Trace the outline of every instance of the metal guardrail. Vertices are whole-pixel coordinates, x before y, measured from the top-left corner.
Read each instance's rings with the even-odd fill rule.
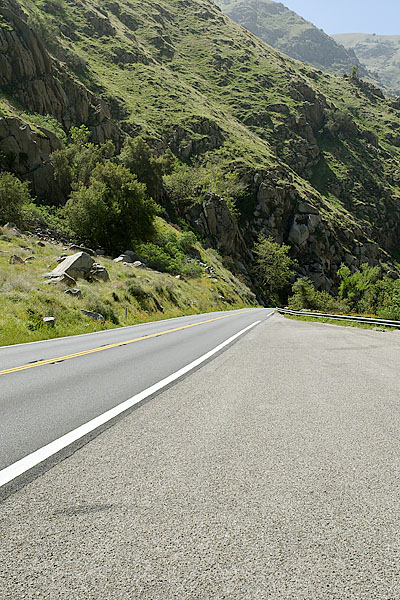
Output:
[[[363,317],[347,315],[343,315],[323,313],[303,311],[296,311],[285,308],[276,308],[276,311],[282,314],[286,314],[296,316],[307,316],[317,318],[326,318],[345,321],[359,322],[374,325],[378,325],[397,328],[400,328],[400,321],[396,321]]]

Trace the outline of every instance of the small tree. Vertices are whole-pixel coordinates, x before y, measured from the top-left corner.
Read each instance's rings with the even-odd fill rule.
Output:
[[[357,79],[358,77],[359,66],[355,65],[353,65],[350,70],[350,75],[351,79]]]
[[[273,303],[279,301],[279,293],[288,285],[290,278],[293,273],[292,268],[294,262],[289,255],[290,246],[283,244],[281,245],[274,241],[272,237],[265,238],[261,236],[255,245],[253,251],[256,257],[254,272],[256,278],[259,285]]]
[[[65,207],[65,212],[70,228],[82,239],[86,239],[91,243],[102,247],[110,253],[126,250],[134,241],[144,241],[150,238],[154,231],[154,219],[157,213],[157,205],[147,196],[144,184],[138,182],[135,176],[127,169],[108,160],[95,168],[88,186],[81,185],[77,190],[73,192]]]
[[[10,221],[19,224],[21,223],[22,215],[22,210],[25,205],[29,204],[32,200],[27,182],[21,182],[17,177],[10,173],[6,172],[0,174],[0,225]]]
[[[171,172],[175,159],[169,149],[160,157],[156,157],[147,143],[142,137],[138,136],[134,138],[127,138],[124,144],[119,157],[119,161],[134,174],[140,182],[146,185],[148,194],[155,199],[160,198],[163,183],[162,179],[163,175]]]
[[[89,142],[90,132],[86,126],[82,125],[83,126],[71,128],[70,132],[71,142],[67,147],[52,153],[51,159],[54,169],[54,175],[56,180],[60,186],[65,197],[67,198],[72,190],[78,189],[81,185],[88,186],[93,171],[99,163],[103,163],[114,156],[115,148],[112,142],[108,141],[100,145],[96,145]]]

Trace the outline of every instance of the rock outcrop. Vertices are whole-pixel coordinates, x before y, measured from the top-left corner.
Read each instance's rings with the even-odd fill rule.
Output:
[[[85,278],[90,274],[94,261],[90,255],[84,252],[79,252],[66,258],[61,262],[49,273],[46,276],[50,278],[56,278],[65,274],[74,279],[81,278]]]
[[[214,194],[208,194],[202,203],[196,204],[189,209],[187,213],[187,218],[194,225],[201,235],[208,246],[216,248],[220,252],[240,261],[251,258],[251,255],[247,247],[236,220],[230,211],[224,199]]]
[[[54,180],[52,167],[49,162],[49,155],[54,151],[61,148],[61,144],[53,133],[41,127],[34,129],[16,117],[0,118],[0,168],[13,170],[21,179],[31,181],[31,190],[34,195],[51,197],[56,203],[60,195],[60,191]]]

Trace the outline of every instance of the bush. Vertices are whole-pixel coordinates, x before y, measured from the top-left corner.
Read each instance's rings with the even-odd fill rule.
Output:
[[[95,246],[100,246],[110,253],[121,252],[135,242],[149,239],[154,232],[154,219],[157,213],[157,205],[145,194],[145,186],[137,181],[136,177],[128,170],[120,165],[108,161],[97,165],[93,172],[88,187],[82,185],[78,190],[73,192],[64,209],[69,226],[81,239],[85,239]]]
[[[225,200],[230,211],[233,216],[238,219],[240,215],[237,205],[237,201],[243,197],[246,189],[244,184],[241,181],[238,173],[229,171],[224,171],[218,163],[209,161],[203,164],[199,162],[191,166],[185,165],[180,165],[169,175],[164,178],[164,184],[169,195],[176,205],[181,206],[199,201],[204,197],[206,193],[212,193],[221,197]]]
[[[22,225],[22,214],[24,206],[28,205],[32,200],[29,190],[29,184],[26,182],[21,182],[17,177],[10,173],[6,172],[0,174],[0,224],[8,222],[14,222],[18,225]]]
[[[288,285],[292,273],[291,269],[294,263],[288,254],[290,247],[284,244],[281,245],[274,241],[272,237],[265,238],[261,236],[253,249],[256,258],[253,272],[259,285],[268,298],[274,302],[278,301],[280,292]]]
[[[31,203],[23,205],[21,212],[21,221],[25,229],[32,231],[33,230],[38,227],[50,230],[57,234],[70,237],[72,232],[70,230],[65,219],[62,208],[58,207],[39,206],[31,202]]]
[[[104,300],[95,294],[92,294],[87,297],[85,304],[87,310],[100,314],[107,320],[118,326],[119,320],[110,300]]]
[[[299,278],[293,285],[292,289],[293,295],[289,298],[288,303],[289,308],[298,311],[304,309],[313,310],[318,312],[339,313],[345,313],[349,311],[349,306],[345,301],[336,299],[327,292],[325,291],[317,291],[310,279],[306,278],[303,279]]]
[[[129,169],[132,173],[136,175],[139,181],[145,184],[149,195],[154,199],[158,199],[161,194],[163,182],[163,175],[170,172],[175,159],[169,149],[162,157],[156,157],[153,153],[150,147],[142,137],[138,136],[134,138],[127,138],[120,153],[119,160],[123,166]]]
[[[199,265],[188,260],[187,251],[191,251],[194,247],[195,237],[190,231],[180,236],[172,232],[164,234],[159,233],[154,241],[140,245],[138,249],[138,254],[142,257],[150,267],[159,271],[183,275],[187,277],[199,277],[202,271]]]
[[[72,190],[77,190],[81,185],[88,186],[94,170],[98,165],[103,164],[114,156],[115,152],[115,147],[111,141],[98,145],[89,142],[90,132],[86,126],[79,127],[71,128],[70,133],[72,143],[65,148],[54,152],[51,156],[51,161],[54,168],[54,175],[66,199]]]

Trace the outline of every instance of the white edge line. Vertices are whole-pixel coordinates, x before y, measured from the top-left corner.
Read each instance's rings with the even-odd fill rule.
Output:
[[[0,471],[0,488],[73,443],[142,401],[170,384],[192,370],[245,333],[260,323],[260,320],[251,324],[194,361],[150,387],[104,413],[73,430]]]
[[[139,323],[133,325],[117,326],[113,328],[78,334],[51,338],[29,342],[25,342],[3,346],[0,346],[0,350],[7,349],[20,348],[24,346],[28,346],[50,342],[55,342],[68,339],[71,340],[82,337],[98,335],[99,334],[108,334],[112,332],[116,332],[129,329],[137,328],[142,326],[153,325],[161,323],[165,323],[168,321],[176,321],[180,319],[195,317],[200,317],[223,313],[226,314],[242,311],[258,310],[262,310],[264,307],[246,307],[241,309],[236,309],[224,311],[214,311],[210,313],[196,313],[168,319],[161,319],[154,321]]]

